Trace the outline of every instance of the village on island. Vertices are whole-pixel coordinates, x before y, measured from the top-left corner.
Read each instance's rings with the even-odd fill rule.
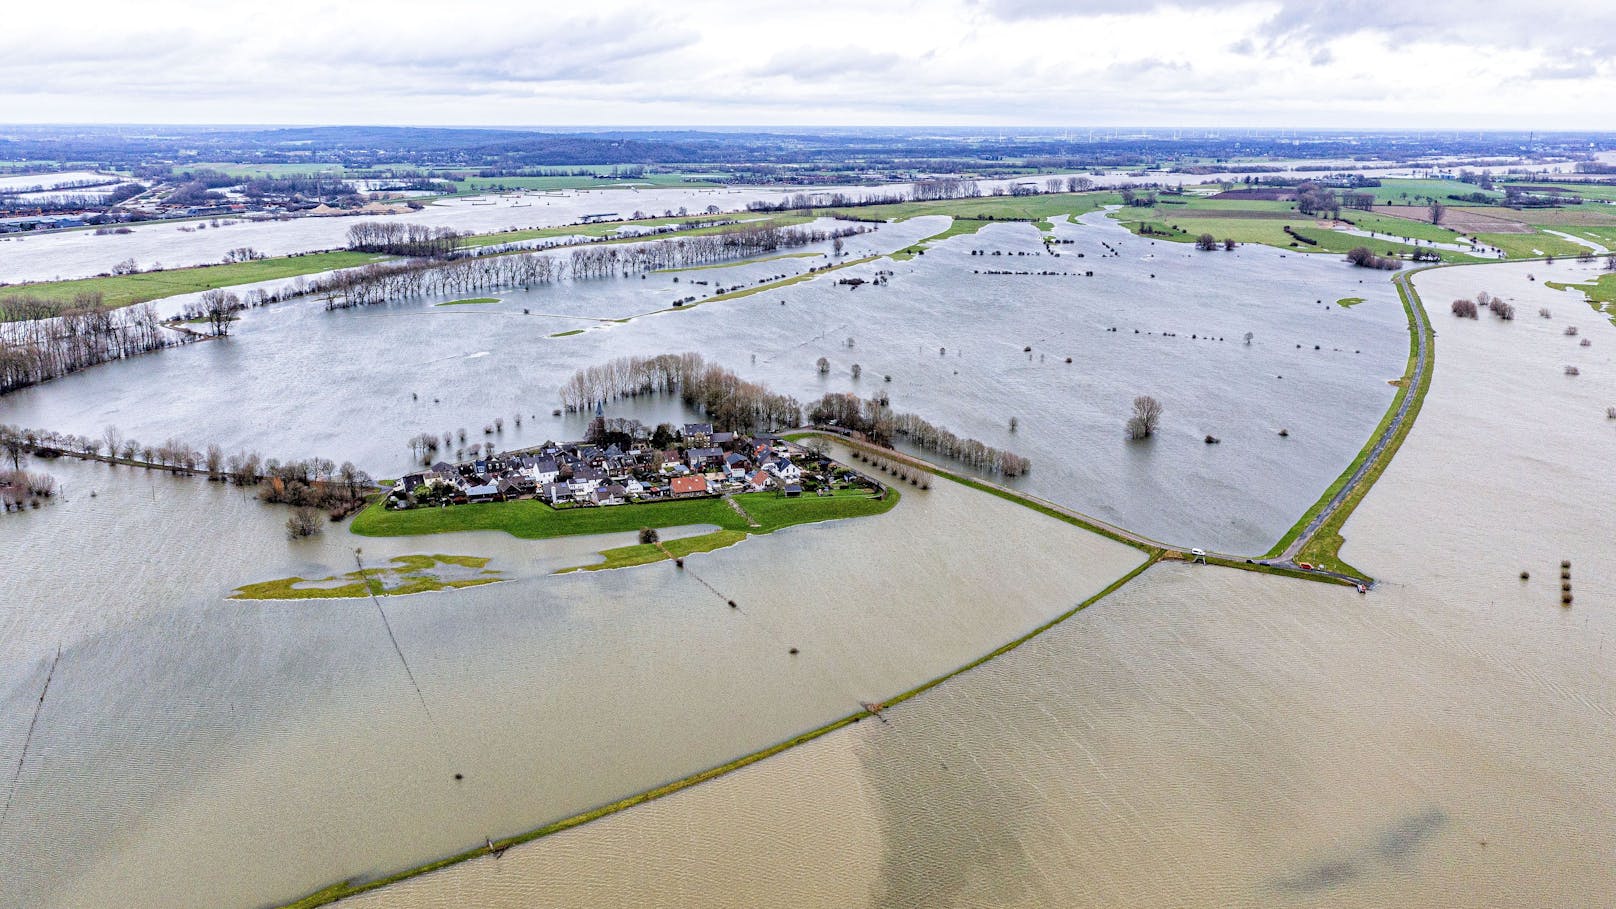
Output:
[[[717,430],[709,423],[690,423],[677,430],[665,423],[650,431],[638,421],[596,418],[586,441],[555,443],[454,463],[440,461],[423,470],[402,476],[387,495],[385,508],[396,509],[533,499],[558,509],[607,506],[774,491],[782,497],[829,496],[839,489],[883,492],[883,484],[827,457],[819,444],[800,445],[773,434],[748,435]]]

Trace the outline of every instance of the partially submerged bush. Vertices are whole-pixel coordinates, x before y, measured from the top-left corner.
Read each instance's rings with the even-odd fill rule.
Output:
[[[642,527],[638,533],[639,544],[653,544],[659,542],[659,536],[658,532],[655,528],[647,527]]]
[[[1402,266],[1401,262],[1394,258],[1375,255],[1368,247],[1360,246],[1352,249],[1346,255],[1347,261],[1358,267],[1372,268],[1384,270],[1399,270]]]
[[[1564,368],[1564,373],[1569,376],[1576,376],[1580,375],[1580,369],[1574,365],[1566,365]]]
[[[298,506],[287,520],[286,525],[289,536],[299,538],[315,535],[321,531],[321,526],[319,522],[319,512],[311,506]]]
[[[1577,336],[1579,333],[1578,327],[1574,325],[1567,325],[1562,333],[1566,336]]]
[[[1474,319],[1478,318],[1478,308],[1475,302],[1467,299],[1455,299],[1451,306],[1452,313],[1457,317]]]

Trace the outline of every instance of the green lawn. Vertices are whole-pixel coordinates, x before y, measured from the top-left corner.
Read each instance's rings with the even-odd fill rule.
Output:
[[[1573,257],[1588,250],[1585,247],[1560,237],[1539,233],[1524,234],[1518,233],[1506,234],[1481,234],[1476,237],[1483,243],[1500,248],[1511,258],[1529,258],[1546,255],[1565,257]]]
[[[1428,199],[1433,197],[1445,204],[1450,204],[1449,196],[1482,192],[1494,199],[1502,199],[1504,194],[1499,191],[1488,192],[1475,185],[1453,180],[1384,178],[1380,187],[1369,187],[1348,191],[1373,193],[1377,204],[1388,205],[1402,205],[1406,203],[1429,206]]]
[[[564,569],[560,573],[581,570],[603,570],[636,566],[665,560],[669,554],[678,559],[697,552],[706,552],[729,546],[747,538],[747,533],[735,530],[720,530],[708,534],[686,537],[657,544],[638,544],[601,551],[606,560],[597,564]]]
[[[808,495],[789,499],[773,492],[747,493],[733,497],[763,526],[752,529],[747,521],[720,499],[706,498],[605,507],[555,509],[533,499],[387,512],[378,501],[359,514],[352,523],[352,532],[367,536],[407,536],[471,530],[499,530],[523,539],[544,539],[573,535],[635,531],[643,527],[659,528],[695,524],[713,524],[730,531],[766,533],[786,526],[887,512],[897,501],[896,492],[879,501],[867,493],[842,491],[832,497]]]
[[[1343,254],[1356,247],[1366,246],[1378,254],[1401,253],[1412,254],[1418,247],[1385,239],[1360,237],[1314,226],[1314,218],[1300,215],[1294,219],[1218,216],[1214,213],[1192,208],[1179,211],[1160,208],[1130,208],[1118,211],[1114,216],[1137,234],[1142,226],[1148,225],[1158,231],[1147,238],[1192,243],[1200,233],[1210,233],[1219,241],[1228,238],[1240,243],[1256,243],[1298,252]],[[1446,261],[1490,261],[1442,249],[1441,254]],[[1315,241],[1317,245],[1301,244],[1283,230],[1287,224],[1303,236]]]
[[[293,577],[245,585],[237,589],[230,599],[263,600],[358,598],[370,595],[392,596],[484,585],[505,579],[501,573],[486,569],[488,557],[440,555],[407,555],[393,558],[389,564],[317,579]],[[446,580],[431,573],[440,565],[482,570],[483,577]],[[344,581],[336,586],[307,588],[295,586],[304,583],[326,583]]]
[[[0,302],[8,295],[30,296],[69,302],[77,293],[100,292],[106,305],[119,307],[175,295],[255,282],[287,278],[364,265],[379,260],[375,254],[343,251],[271,258],[248,262],[190,267],[130,275],[17,285],[0,288]]]
[[[1616,272],[1602,274],[1592,282],[1583,284],[1573,284],[1549,281],[1544,284],[1553,289],[1579,291],[1583,293],[1586,300],[1595,311],[1609,316],[1612,322],[1616,325]]]
[[[947,228],[912,245],[891,254],[891,258],[897,261],[908,260],[918,255],[932,244],[956,236],[975,234],[987,225],[995,222],[979,219],[955,218]],[[1046,228],[1053,230],[1052,224]]]
[[[1352,222],[1358,228],[1396,238],[1407,240],[1417,239],[1445,243],[1461,243],[1460,234],[1452,230],[1409,218],[1393,217],[1367,212],[1354,210],[1342,212],[1342,219]]]

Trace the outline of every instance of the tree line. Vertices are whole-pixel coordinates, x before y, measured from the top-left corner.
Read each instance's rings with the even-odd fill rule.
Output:
[[[354,251],[422,258],[442,258],[455,253],[465,235],[451,228],[399,222],[360,222],[350,226],[347,232],[347,249]]]
[[[322,457],[283,461],[245,450],[228,455],[217,443],[201,449],[171,436],[161,443],[144,443],[125,436],[116,426],[106,426],[99,438],[0,424],[0,453],[13,471],[20,470],[28,454],[55,453],[109,458],[142,466],[166,468],[188,473],[205,473],[210,480],[244,486],[263,486],[257,497],[263,501],[328,509],[334,520],[358,510],[375,484],[371,477],[348,461],[339,465]]]
[[[649,394],[677,393],[686,405],[708,417],[717,429],[744,432],[792,427],[802,424],[802,405],[793,397],[776,394],[762,385],[744,380],[728,369],[707,362],[697,353],[618,358],[606,363],[580,369],[561,386],[560,398],[567,412],[584,411],[620,398]]]
[[[569,258],[538,252],[472,256],[444,261],[417,260],[381,263],[340,271],[306,282],[303,293],[325,296],[328,309],[373,305],[410,297],[467,293],[513,287],[527,288],[564,280],[598,278],[620,273],[625,275],[747,257],[783,248],[801,246],[863,232],[865,228],[846,227],[830,231],[808,227],[744,226],[701,235],[630,244],[595,244],[574,250]]]
[[[886,398],[861,399],[853,393],[828,393],[809,408],[808,416],[811,423],[831,425],[850,431],[879,445],[890,447],[895,438],[901,437],[917,447],[963,463],[974,468],[1013,477],[1023,475],[1030,471],[1031,463],[1027,458],[992,446],[973,438],[962,437],[915,414],[892,411]]]
[[[13,297],[0,301],[5,317],[0,322],[0,395],[102,363],[195,341],[201,336],[165,329],[150,303],[115,309],[103,305],[100,293],[79,294],[70,306],[60,307],[53,301]],[[18,317],[29,321],[8,321]]]

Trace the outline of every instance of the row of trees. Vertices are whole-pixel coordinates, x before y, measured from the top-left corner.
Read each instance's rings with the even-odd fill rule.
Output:
[[[217,443],[200,449],[173,436],[160,443],[143,443],[125,436],[116,426],[108,425],[98,438],[0,424],[0,454],[14,472],[21,469],[29,453],[45,451],[112,458],[134,463],[206,474],[210,480],[244,486],[264,486],[258,496],[262,501],[329,509],[334,519],[359,509],[374,483],[369,475],[349,461],[338,465],[325,457],[282,461],[244,450],[228,455]]]
[[[828,393],[809,408],[808,417],[812,423],[836,426],[857,433],[879,445],[890,446],[896,437],[901,437],[918,447],[964,463],[975,468],[1014,477],[1028,473],[1031,463],[1025,457],[993,447],[973,438],[963,438],[943,427],[937,426],[914,414],[894,412],[884,398],[861,399],[853,393]]]
[[[347,245],[350,250],[422,258],[441,258],[451,255],[457,250],[464,235],[451,228],[399,222],[361,222],[350,226],[347,232]]]
[[[782,248],[800,246],[862,232],[864,228],[848,227],[830,231],[805,227],[765,227],[743,226],[709,234],[633,244],[595,244],[573,251],[569,259],[538,252],[475,256],[444,261],[415,260],[372,264],[355,269],[341,270],[305,283],[302,292],[324,296],[328,310],[377,304],[410,297],[470,293],[512,287],[528,288],[572,278],[581,279],[646,272],[745,257]]]
[[[0,323],[0,394],[102,363],[194,341],[197,336],[165,329],[150,303],[115,309],[102,304],[100,294],[79,295],[73,307],[57,310],[48,317],[35,316],[28,321]],[[25,301],[14,309],[12,300],[5,301],[5,313],[40,311],[35,302]]]
[[[742,432],[800,426],[803,406],[793,397],[773,393],[764,386],[744,380],[728,369],[707,362],[697,353],[621,358],[579,370],[563,384],[560,397],[564,408],[570,412],[584,411],[622,397],[663,393],[678,393],[686,405],[706,415],[716,428]]]

